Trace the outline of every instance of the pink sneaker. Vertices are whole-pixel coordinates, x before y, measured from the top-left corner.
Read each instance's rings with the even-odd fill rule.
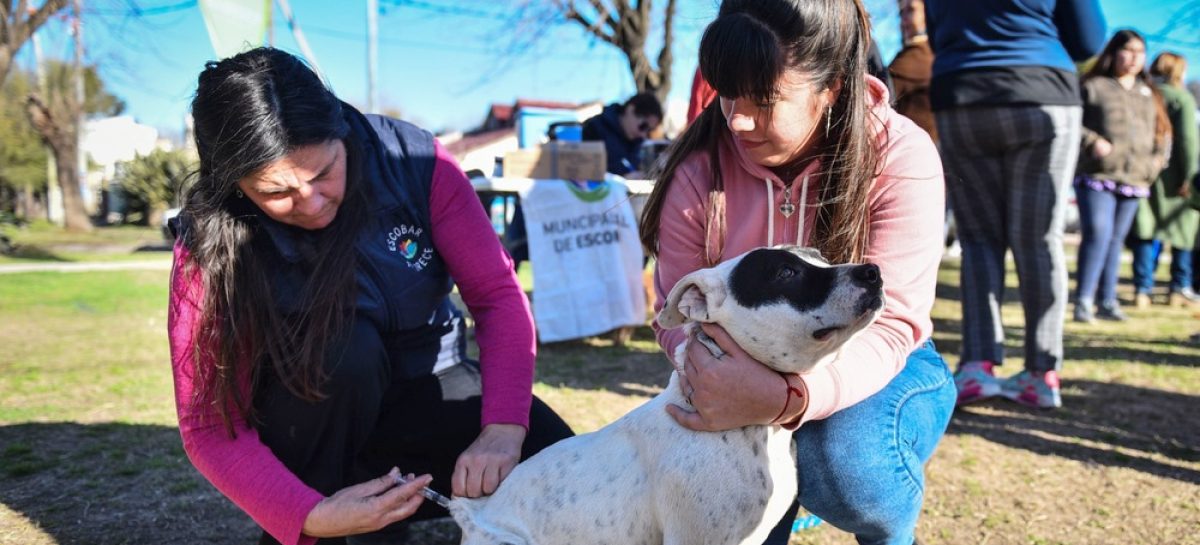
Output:
[[[1060,380],[1056,371],[1051,370],[1039,375],[1026,370],[1009,378],[1003,382],[1001,395],[1018,403],[1033,408],[1048,409],[1061,407]]]
[[[994,375],[993,371],[994,363],[990,361],[984,360],[982,361],[973,361],[960,364],[959,370],[955,375],[955,383],[958,393],[956,405],[960,406],[1001,394],[1001,385],[999,381]]]

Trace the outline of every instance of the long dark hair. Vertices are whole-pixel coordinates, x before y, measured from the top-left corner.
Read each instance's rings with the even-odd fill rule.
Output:
[[[722,98],[745,98],[768,104],[776,95],[779,81],[786,71],[796,70],[805,74],[819,91],[841,86],[830,113],[830,133],[815,149],[812,158],[822,160],[820,201],[811,245],[835,262],[859,262],[865,253],[869,222],[867,197],[881,160],[867,98],[866,67],[871,45],[869,15],[860,0],[724,0],[716,19],[706,28],[700,44],[699,59],[701,73]],[[706,259],[710,265],[719,262],[724,243],[724,186],[718,162],[719,142],[727,128],[718,100],[714,100],[677,140],[647,202],[640,225],[640,238],[648,253],[658,254],[658,232],[664,199],[678,167],[695,152],[707,151],[713,178],[706,220]],[[715,237],[717,248],[708,247]]]
[[[1145,45],[1146,41],[1142,35],[1133,29],[1120,29],[1114,33],[1092,65],[1084,74],[1084,79],[1101,76],[1112,78],[1117,77],[1116,70],[1116,60],[1117,52],[1124,48],[1128,43],[1135,40]],[[1144,68],[1137,74],[1137,78],[1146,84],[1151,85]]]
[[[265,366],[296,396],[309,400],[322,399],[320,388],[325,378],[323,364],[329,339],[336,336],[355,302],[354,237],[364,207],[357,165],[358,153],[340,102],[324,85],[316,74],[298,58],[274,48],[259,48],[216,62],[209,62],[199,76],[192,107],[195,141],[199,155],[199,172],[186,194],[182,215],[187,220],[184,241],[191,253],[187,266],[198,269],[204,290],[201,316],[193,345],[198,402],[214,405],[232,436],[231,412],[236,410],[252,424],[256,423],[253,401],[240,393],[247,382],[256,392]],[[300,296],[299,310],[285,314],[276,307],[267,253],[271,251],[270,235],[260,225],[270,220],[238,191],[237,182],[298,148],[341,140],[347,151],[346,193],[333,223],[315,233],[317,249],[300,262],[307,280]]]
[[[1134,29],[1120,29],[1114,33],[1092,65],[1085,73],[1081,79],[1086,80],[1097,77],[1116,78],[1116,59],[1117,53],[1132,41],[1140,41],[1144,47],[1147,43],[1143,36]],[[1136,75],[1136,79],[1149,88],[1153,95],[1156,111],[1155,137],[1159,145],[1164,145],[1171,133],[1171,123],[1167,114],[1163,97],[1147,71],[1148,63],[1144,63],[1143,67]]]

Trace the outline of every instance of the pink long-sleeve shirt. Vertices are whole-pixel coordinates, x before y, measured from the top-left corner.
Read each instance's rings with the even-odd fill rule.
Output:
[[[536,348],[534,326],[526,298],[513,271],[512,262],[502,248],[472,186],[452,157],[438,144],[430,199],[433,240],[475,321],[482,376],[482,424],[502,423],[528,426]],[[306,516],[324,496],[302,482],[279,461],[240,414],[232,415],[236,438],[230,438],[215,407],[195,402],[194,366],[214,364],[210,361],[193,362],[193,341],[204,295],[198,271],[183,268],[191,253],[180,241],[174,247],[175,264],[171,277],[168,328],[179,426],[186,454],[201,473],[270,534],[283,544],[313,544],[315,539],[301,533]]]
[[[868,76],[870,108],[880,121],[877,142],[883,153],[883,166],[872,186],[868,197],[869,235],[865,261],[879,265],[887,304],[880,318],[847,345],[833,363],[801,377],[807,389],[808,406],[799,423],[823,419],[878,392],[903,369],[908,355],[933,332],[930,313],[935,297],[936,278],[942,252],[944,184],[940,158],[927,133],[889,107],[888,91],[881,82]],[[720,144],[718,162],[725,188],[727,232],[721,259],[734,257],[754,248],[780,244],[807,243],[814,227],[819,191],[819,176],[811,176],[805,204],[796,206],[801,213],[786,218],[778,209],[784,201],[785,185],[773,172],[751,161],[741,146],[727,134]],[[666,196],[660,219],[659,251],[655,276],[656,310],[660,310],[668,292],[680,278],[705,266],[705,216],[712,182],[708,153],[698,152],[680,164]],[[662,330],[656,327],[658,341],[668,355],[685,339],[682,329]],[[819,165],[816,160],[792,181],[791,200],[798,203],[803,180],[818,171]]]

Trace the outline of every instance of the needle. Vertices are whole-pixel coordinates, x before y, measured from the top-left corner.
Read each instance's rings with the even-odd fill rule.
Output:
[[[418,492],[427,499],[435,502],[443,508],[448,508],[450,500],[446,497],[433,490],[428,487],[422,487]],[[411,481],[401,474],[395,477],[396,484],[406,484]]]

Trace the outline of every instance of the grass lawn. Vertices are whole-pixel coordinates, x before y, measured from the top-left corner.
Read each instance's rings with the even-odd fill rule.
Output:
[[[27,273],[0,275],[0,530],[0,544],[41,545],[58,543],[127,544],[181,542],[250,543],[257,537],[255,526],[196,473],[182,453],[175,422],[165,329],[166,271],[118,271],[82,273]],[[926,508],[917,531],[924,544],[1199,544],[1200,535],[1200,347],[1186,345],[1187,334],[1200,330],[1195,311],[1158,306],[1146,311],[1131,310],[1129,323],[1068,324],[1063,410],[1039,413],[997,400],[960,411],[927,469]],[[669,371],[648,328],[640,328],[625,347],[600,338],[541,346],[536,393],[563,414],[577,431],[589,431],[610,422],[663,388]],[[939,282],[935,340],[952,365],[960,345],[957,260],[945,261]],[[1011,359],[1001,373],[1014,373],[1020,366],[1021,312],[1012,289],[1004,306]],[[853,537],[825,525],[795,535],[793,544],[853,544]],[[436,522],[421,525],[413,543],[444,545],[457,543],[451,526]]]
[[[0,253],[0,264],[72,262],[96,262],[170,260],[170,251],[159,229],[155,227],[124,226],[98,228],[89,233],[72,233],[45,222],[35,222],[20,228],[9,225],[0,225],[0,234],[8,237],[15,248],[10,254]]]

